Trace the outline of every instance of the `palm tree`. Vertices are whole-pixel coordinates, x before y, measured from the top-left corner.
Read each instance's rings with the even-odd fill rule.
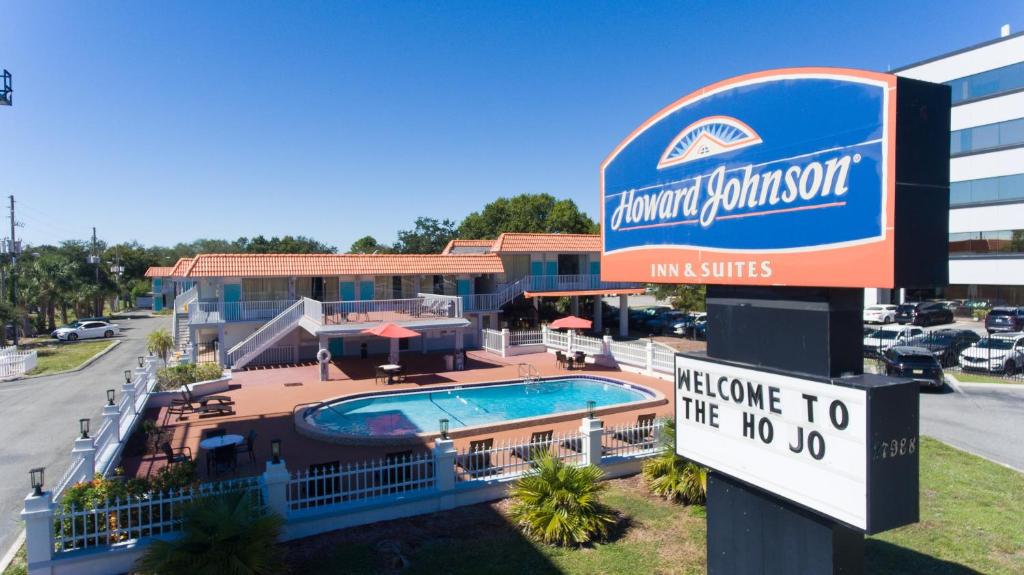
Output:
[[[607,536],[609,528],[616,522],[616,514],[600,502],[600,495],[608,486],[600,481],[604,472],[594,465],[579,467],[566,464],[549,453],[543,455],[534,461],[534,469],[516,481],[510,491],[511,503],[509,516],[529,538],[545,543],[560,545],[582,545]]]
[[[174,345],[173,339],[169,331],[165,327],[150,333],[147,337],[147,350],[160,356],[166,365],[169,352],[173,349]]]
[[[262,513],[250,493],[240,491],[194,501],[184,513],[182,537],[170,541],[154,540],[136,564],[136,569],[142,574],[155,574],[186,573],[190,575],[261,575],[281,572],[283,567],[280,559],[281,553],[275,546],[283,521],[279,515]]]
[[[661,443],[661,452],[643,463],[642,474],[652,492],[670,501],[688,504],[702,504],[706,501],[707,468],[676,455],[674,443],[676,434],[675,420],[666,420],[663,424],[660,437]]]

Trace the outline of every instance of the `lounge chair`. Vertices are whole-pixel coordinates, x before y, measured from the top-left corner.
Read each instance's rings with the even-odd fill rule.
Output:
[[[233,405],[234,401],[231,397],[224,395],[207,395],[196,398],[187,386],[182,386],[182,395],[185,400],[194,404],[198,403],[200,406],[205,406],[210,402],[214,402],[227,405]]]
[[[531,437],[528,445],[518,446],[513,449],[513,453],[519,458],[526,461],[531,461],[544,454],[549,452],[552,447],[553,430],[547,430],[543,431],[531,433]]]
[[[190,448],[186,446],[176,449],[172,448],[169,442],[165,442],[160,445],[161,450],[167,458],[169,464],[173,464],[183,462],[192,462],[192,454]]]
[[[484,440],[471,441],[468,452],[461,454],[456,457],[456,465],[461,468],[473,479],[490,475],[495,475],[501,473],[501,467],[493,465],[491,458],[490,451],[493,447],[494,438],[482,439]]]
[[[651,414],[641,414],[637,416],[637,422],[635,427],[631,429],[618,432],[613,435],[614,439],[628,443],[632,445],[644,444],[645,448],[649,444],[653,447],[654,440],[653,433],[656,414]]]

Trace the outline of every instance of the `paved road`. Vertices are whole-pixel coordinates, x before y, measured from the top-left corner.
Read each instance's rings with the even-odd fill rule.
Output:
[[[922,392],[920,401],[921,411],[921,433],[937,438],[951,445],[982,456],[1024,472],[1024,447],[1020,440],[1021,422],[1024,422],[1024,386],[978,387],[963,385],[960,392],[934,393]]]
[[[119,391],[124,382],[123,370],[135,367],[137,355],[145,355],[145,339],[148,333],[160,327],[169,327],[169,318],[139,315],[132,319],[116,319],[122,330],[121,344],[87,368],[79,372],[23,380],[0,384],[0,556],[15,541],[22,528],[19,517],[24,497],[30,491],[28,469],[39,466],[46,467],[46,482],[49,487],[62,476],[67,467],[73,441],[78,434],[78,419],[91,416],[91,430],[98,430],[101,423],[101,411],[107,389],[113,388]]]

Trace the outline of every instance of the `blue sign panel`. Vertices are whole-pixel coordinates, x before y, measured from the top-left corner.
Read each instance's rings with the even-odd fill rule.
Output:
[[[715,84],[684,98],[655,115],[620,144],[602,165],[603,278],[610,279],[706,283],[816,285],[866,285],[891,283],[891,267],[876,259],[887,254],[892,261],[892,143],[896,77],[877,73],[830,69],[795,69],[753,74]],[[888,273],[889,278],[854,279],[819,267],[841,254],[846,266],[873,259],[870,273]]]

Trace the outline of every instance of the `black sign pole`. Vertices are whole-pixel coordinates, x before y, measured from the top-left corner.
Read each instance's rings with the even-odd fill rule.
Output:
[[[707,357],[784,371],[831,378],[862,373],[863,359],[861,353],[863,290],[846,288],[809,288],[755,287],[712,285],[707,290],[708,330]],[[863,571],[864,538],[860,531],[803,509],[767,492],[721,474],[711,472],[707,487],[707,562],[709,575],[725,574],[858,573]]]

